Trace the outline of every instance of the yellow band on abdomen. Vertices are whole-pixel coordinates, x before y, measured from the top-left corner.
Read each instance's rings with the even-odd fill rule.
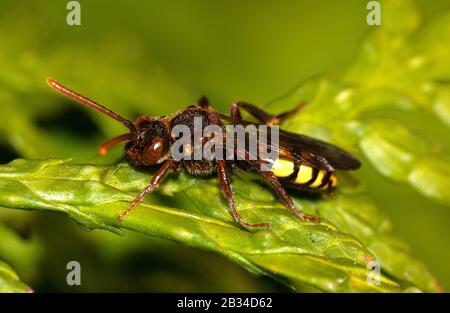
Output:
[[[275,160],[272,166],[272,172],[278,177],[287,177],[293,173],[294,171],[294,163],[291,161],[283,159],[278,159],[276,160]]]
[[[331,183],[330,185],[332,188],[336,187],[337,183],[337,176],[336,178],[335,174],[333,174],[330,179]]]
[[[313,169],[310,167],[303,165],[301,165],[297,174],[297,176],[294,182],[296,184],[304,184],[308,182],[312,177],[313,173]]]
[[[309,187],[314,188],[319,187],[322,183],[323,179],[326,174],[326,171],[320,170],[317,176],[313,182],[309,185]]]

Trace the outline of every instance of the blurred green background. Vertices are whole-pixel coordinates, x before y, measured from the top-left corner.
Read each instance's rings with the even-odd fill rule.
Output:
[[[5,163],[19,157],[72,157],[77,161],[87,161],[96,157],[96,147],[101,141],[122,131],[122,126],[99,115],[93,114],[56,95],[45,84],[46,77],[51,76],[83,94],[91,97],[129,118],[145,113],[153,115],[167,114],[193,103],[202,95],[207,95],[215,108],[226,113],[232,101],[243,100],[256,104],[266,103],[289,90],[306,78],[321,73],[336,75],[345,71],[354,59],[362,40],[372,29],[366,22],[366,0],[345,1],[196,1],[81,1],[81,26],[68,26],[66,22],[66,1],[0,1],[0,114],[2,118],[0,145],[0,162]],[[14,267],[24,281],[38,291],[283,291],[287,288],[266,278],[255,278],[236,265],[213,254],[131,233],[125,238],[102,231],[87,232],[65,217],[46,213],[0,210],[0,258]],[[369,167],[364,167],[361,175],[366,178],[370,193],[377,204],[392,220],[395,232],[408,242],[417,256],[428,266],[446,290],[450,290],[449,251],[447,241],[450,237],[448,208],[431,202],[407,187],[397,185],[383,178]],[[445,10],[450,10],[450,2],[445,0],[415,1],[426,21]],[[77,259],[82,265],[83,284],[79,287],[70,287],[65,284],[66,262]],[[439,136],[445,136],[444,127],[435,126]],[[422,126],[434,126],[424,120]]]

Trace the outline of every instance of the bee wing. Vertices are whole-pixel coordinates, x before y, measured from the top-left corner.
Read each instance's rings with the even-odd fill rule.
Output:
[[[336,146],[317,139],[302,135],[280,130],[279,133],[279,145],[285,149],[292,151],[292,153],[301,159],[307,161],[315,167],[329,171],[336,170],[353,170],[358,169],[361,165],[360,161],[344,150]]]
[[[344,150],[336,146],[317,139],[306,136],[285,131],[279,129],[279,140],[277,145],[269,138],[268,142],[259,140],[259,145],[266,145],[266,148],[275,149],[279,152],[280,155],[286,158],[296,158],[308,163],[316,168],[329,171],[338,170],[353,170],[358,169],[361,165],[360,161]],[[253,123],[247,121],[243,121],[239,123],[246,126]],[[231,121],[228,116],[221,115],[221,117],[227,121]],[[270,126],[268,126],[267,133],[271,134]]]

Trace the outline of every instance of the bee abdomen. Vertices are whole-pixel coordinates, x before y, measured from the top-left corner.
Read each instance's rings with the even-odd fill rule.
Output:
[[[329,191],[335,188],[337,184],[337,179],[335,173],[331,171],[321,170],[304,164],[300,164],[294,161],[286,159],[278,159],[272,163],[272,171],[281,181],[286,183],[295,188],[311,191]]]

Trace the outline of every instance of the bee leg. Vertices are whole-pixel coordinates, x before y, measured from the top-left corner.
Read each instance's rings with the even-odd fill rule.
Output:
[[[153,177],[150,183],[134,200],[128,208],[120,213],[117,217],[121,222],[127,214],[128,215],[142,200],[145,196],[146,194],[155,189],[159,186],[165,176],[165,175],[169,169],[173,168],[174,164],[172,160],[168,160],[160,167]]]
[[[239,109],[242,108],[253,116],[257,119],[265,124],[270,125],[277,125],[286,119],[290,117],[299,111],[306,103],[302,102],[292,110],[275,115],[270,114],[251,104],[243,102],[237,102],[232,104],[231,111],[231,116],[232,120],[235,124],[242,120],[241,115]]]
[[[249,223],[242,219],[242,218],[237,210],[235,202],[233,197],[233,193],[229,178],[226,169],[224,160],[218,160],[218,178],[220,187],[222,192],[227,200],[233,216],[236,221],[240,224],[245,227],[251,228],[260,227],[269,228],[269,223],[257,223],[255,224]]]
[[[205,109],[208,108],[209,108],[209,103],[208,99],[204,96],[203,96],[199,99],[198,104],[199,106]]]
[[[277,125],[290,117],[294,115],[303,108],[306,104],[306,102],[302,101],[295,107],[292,110],[281,113],[277,115],[276,116],[276,123],[272,123],[272,125]]]
[[[312,216],[301,213],[287,193],[284,188],[275,175],[270,171],[262,171],[260,172],[266,180],[267,179],[275,190],[279,197],[284,203],[296,216],[305,221],[319,223],[321,218],[317,216]]]

